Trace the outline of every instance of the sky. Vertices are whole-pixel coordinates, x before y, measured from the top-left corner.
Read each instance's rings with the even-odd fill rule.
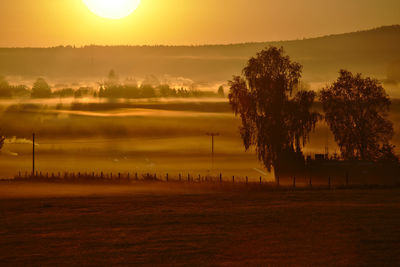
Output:
[[[0,0],[0,47],[45,47],[63,45],[73,45],[80,46],[93,44],[104,45],[181,45],[220,44],[300,39],[368,29],[386,25],[400,24],[400,0],[207,0],[142,0],[137,10],[128,17],[118,20],[105,19],[92,13],[81,0]]]

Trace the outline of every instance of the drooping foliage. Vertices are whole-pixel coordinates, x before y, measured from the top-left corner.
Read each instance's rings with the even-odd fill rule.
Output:
[[[389,143],[393,135],[393,125],[387,118],[391,102],[382,85],[376,80],[368,77],[364,78],[359,74],[354,75],[350,72],[345,70],[340,70],[338,79],[331,85],[321,91],[320,99],[322,103],[325,114],[325,119],[334,135],[335,139],[339,146],[343,158],[350,160],[354,159],[363,160],[376,160],[380,158],[393,158],[393,148]]]
[[[230,89],[229,100],[235,114],[240,116],[242,123],[240,131],[246,150],[254,145],[259,159],[269,171],[285,164],[288,168],[291,160],[302,157],[301,149],[308,140],[309,136],[319,118],[319,113],[310,111],[316,94],[312,91],[299,90],[302,67],[299,63],[292,62],[290,58],[284,54],[283,48],[271,47],[260,52],[249,60],[243,71],[243,76],[235,76],[229,81]]]

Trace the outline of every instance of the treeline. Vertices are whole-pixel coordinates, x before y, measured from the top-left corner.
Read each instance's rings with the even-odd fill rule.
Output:
[[[220,86],[217,92],[198,90],[194,88],[189,89],[182,87],[174,88],[167,84],[159,84],[155,78],[149,79],[148,78],[139,86],[136,81],[128,81],[125,83],[120,83],[118,78],[114,71],[110,71],[108,78],[105,82],[100,82],[98,90],[92,87],[81,87],[77,89],[71,88],[66,88],[55,90],[54,91],[44,78],[38,78],[33,85],[31,89],[24,85],[20,85],[14,86],[9,84],[9,83],[4,77],[0,76],[0,98],[72,98],[90,97],[107,98],[123,98],[127,99],[146,98],[169,97],[180,97],[184,98],[195,97],[224,97],[225,95],[223,86]]]
[[[222,87],[221,86],[219,90],[219,94],[212,91],[202,91],[194,89],[178,88],[172,88],[168,85],[164,85],[154,86],[144,84],[140,86],[132,85],[107,85],[100,87],[98,93],[94,92],[94,96],[108,98],[124,98],[128,99],[143,98],[170,97],[214,97],[218,96],[223,97],[224,95]]]

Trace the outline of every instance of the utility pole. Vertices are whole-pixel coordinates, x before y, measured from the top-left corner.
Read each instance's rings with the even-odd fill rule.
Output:
[[[32,136],[32,141],[33,145],[32,150],[33,154],[32,152],[32,177],[36,176],[35,175],[35,133],[33,133]]]
[[[212,169],[214,169],[214,138],[215,136],[219,136],[221,134],[217,133],[211,132],[213,133],[206,133],[207,136],[211,136],[212,140],[212,154],[211,152],[212,160]]]

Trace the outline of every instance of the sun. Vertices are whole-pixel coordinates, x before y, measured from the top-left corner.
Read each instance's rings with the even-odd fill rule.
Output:
[[[111,19],[121,19],[130,15],[140,4],[140,0],[82,0],[87,7],[95,14],[101,17]]]

